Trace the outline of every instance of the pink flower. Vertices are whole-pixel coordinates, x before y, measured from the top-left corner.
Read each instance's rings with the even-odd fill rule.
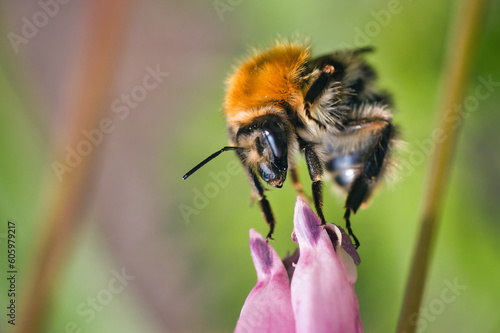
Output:
[[[257,283],[248,296],[242,309],[235,332],[318,332],[362,332],[358,303],[353,287],[357,277],[356,264],[359,264],[359,257],[346,233],[334,224],[328,224],[326,228],[322,227],[318,218],[306,203],[299,196],[295,207],[293,240],[299,243],[300,255],[296,253],[291,257],[285,258],[285,262],[296,262],[287,269],[272,246],[255,230],[250,229],[250,245],[251,253],[257,273]]]

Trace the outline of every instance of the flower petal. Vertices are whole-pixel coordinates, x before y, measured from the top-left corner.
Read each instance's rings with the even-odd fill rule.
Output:
[[[360,261],[359,255],[352,244],[350,238],[341,227],[335,226],[337,225],[331,223],[327,223],[326,228],[331,240],[334,245],[336,254],[346,273],[349,281],[353,286],[357,279],[357,271],[356,266],[359,265]],[[339,242],[342,246],[337,246]]]
[[[351,257],[354,262],[355,266],[358,266],[361,262],[359,255],[349,236],[342,227],[339,226],[332,223],[327,223],[327,230],[329,233],[331,240],[332,238],[332,243],[337,244],[333,241],[341,238],[341,242],[343,250]],[[336,235],[340,232],[340,236]]]
[[[250,231],[250,247],[251,253],[257,273],[257,283],[248,296],[243,307],[236,327],[234,332],[295,332],[295,325],[291,303],[291,299],[290,286],[287,272],[279,256],[270,244],[257,232],[253,228]]]
[[[362,332],[362,325],[360,319],[358,301],[345,270],[334,249],[328,233],[323,228],[319,219],[304,201],[299,196],[295,207],[294,226],[295,233],[300,249],[300,256],[296,265],[291,285],[293,311],[295,316],[296,332]]]

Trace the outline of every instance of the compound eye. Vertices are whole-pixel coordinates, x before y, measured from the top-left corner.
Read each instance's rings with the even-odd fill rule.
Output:
[[[279,159],[280,159],[286,155],[286,153],[287,149],[285,136],[283,131],[272,131],[268,129],[264,129],[264,136],[269,145],[269,146],[273,152],[273,155]]]

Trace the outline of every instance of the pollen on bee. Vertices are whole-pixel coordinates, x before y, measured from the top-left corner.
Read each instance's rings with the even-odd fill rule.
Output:
[[[328,74],[330,74],[334,72],[334,67],[331,65],[327,65],[329,66],[325,66],[323,69],[323,73],[324,72]]]

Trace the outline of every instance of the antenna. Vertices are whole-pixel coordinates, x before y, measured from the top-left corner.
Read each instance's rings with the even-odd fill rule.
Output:
[[[195,172],[210,161],[218,156],[223,152],[228,151],[232,151],[236,150],[241,151],[245,149],[244,148],[238,147],[225,146],[227,147],[224,147],[218,151],[217,151],[205,159],[193,168],[182,177],[183,180],[185,180]]]

